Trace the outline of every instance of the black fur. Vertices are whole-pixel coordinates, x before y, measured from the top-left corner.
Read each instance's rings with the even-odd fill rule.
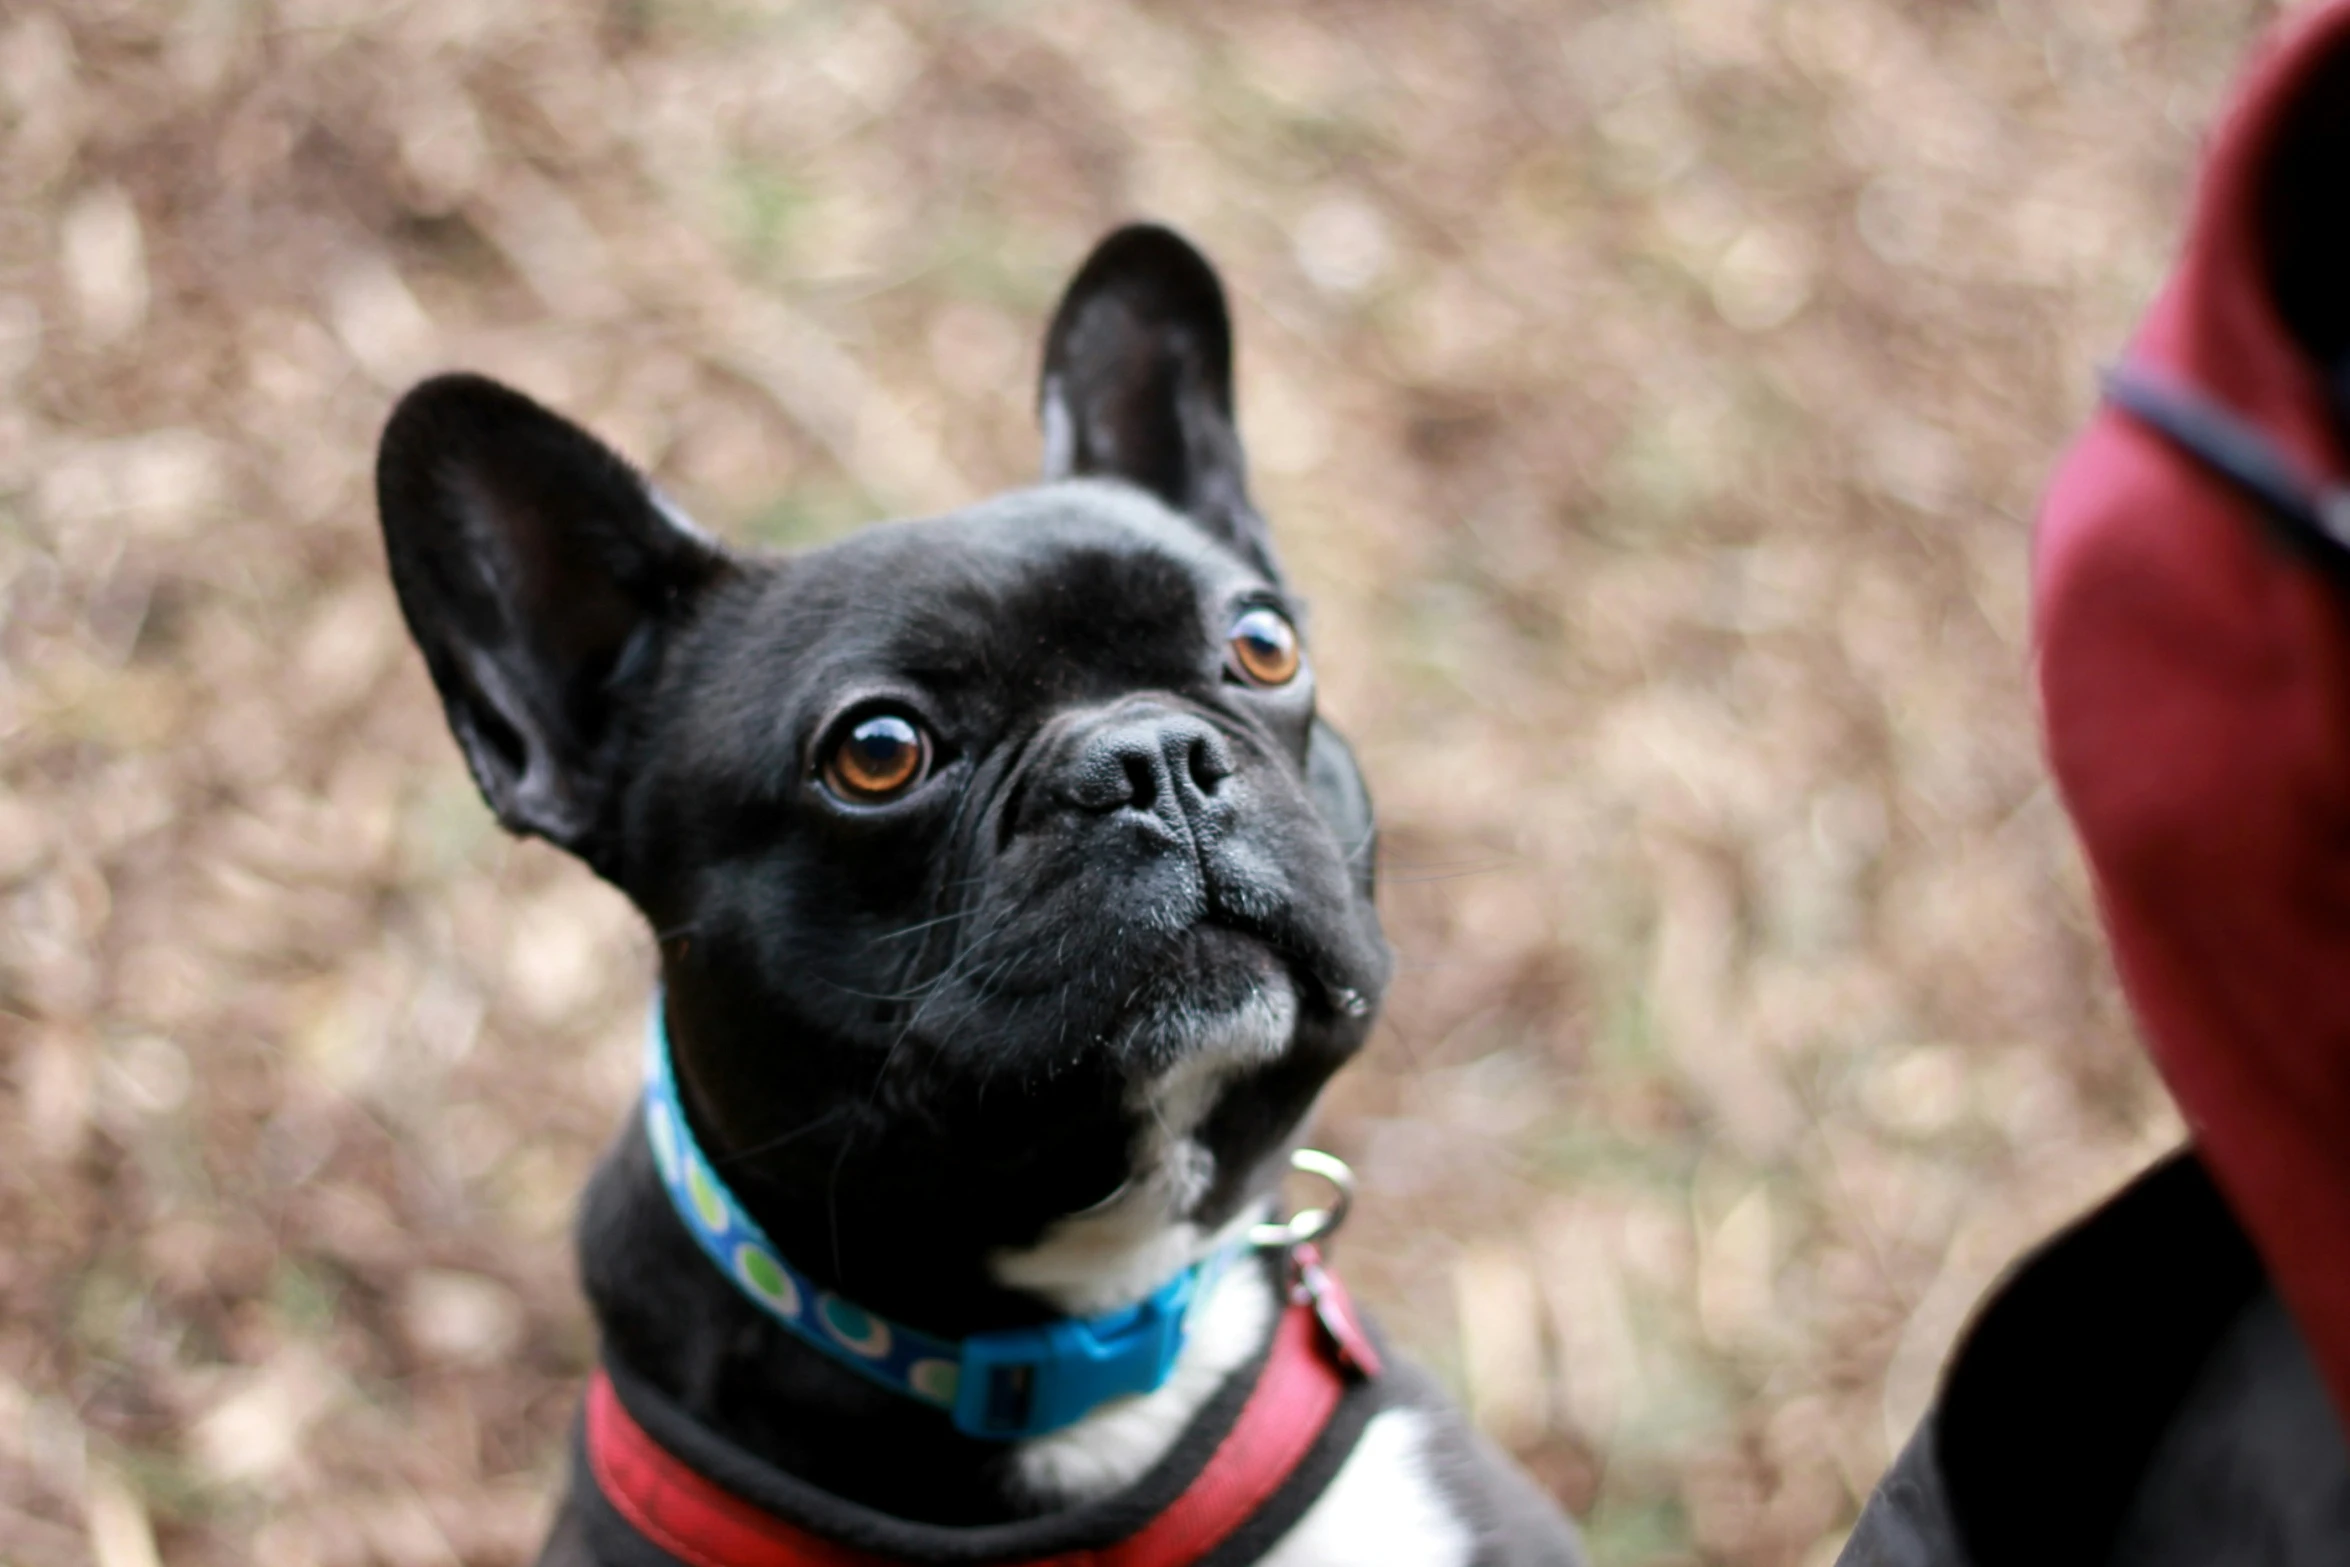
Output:
[[[681,1093],[696,1134],[782,1251],[851,1300],[946,1336],[1036,1322],[1057,1309],[992,1277],[987,1259],[1122,1189],[1159,1111],[1137,1093],[1245,1016],[1294,1017],[1287,1034],[1231,1070],[1195,1135],[1213,1161],[1184,1217],[1214,1227],[1269,1190],[1318,1090],[1363,1041],[1389,969],[1372,902],[1373,829],[1368,798],[1348,748],[1316,714],[1311,668],[1272,689],[1248,680],[1227,647],[1235,618],[1262,606],[1299,620],[1247,488],[1232,412],[1230,328],[1215,273],[1174,234],[1140,226],[1110,236],[1076,276],[1050,330],[1042,382],[1051,481],[945,517],[889,524],[790,559],[731,553],[686,526],[617,455],[522,395],[471,375],[423,383],[394,412],[379,454],[378,491],[393,580],[476,779],[506,825],[569,847],[634,900],[655,929]],[[668,1206],[633,1123],[592,1180],[579,1228],[584,1278],[612,1362],[730,1447],[846,1501],[920,1525],[990,1525],[1033,1512],[996,1445],[959,1436],[938,1413],[867,1384],[768,1322],[704,1261]],[[928,730],[932,769],[898,799],[862,804],[827,783],[825,760],[845,729],[884,709]],[[578,1498],[550,1541],[549,1560],[596,1558]]]
[[[1221,283],[1199,252],[1163,228],[1137,224],[1102,241],[1068,287],[1047,334],[1039,407],[1047,435],[1046,478],[1110,474],[1135,482],[1188,515],[1270,578],[1279,577],[1268,529],[1247,495],[1244,458],[1234,419],[1231,332]]]

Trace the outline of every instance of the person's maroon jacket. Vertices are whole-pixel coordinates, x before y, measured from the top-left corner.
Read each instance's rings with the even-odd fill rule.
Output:
[[[1947,1369],[1941,1399],[1866,1511],[1843,1560],[1852,1563],[2350,1563],[2350,1472],[2340,1416],[2350,1409],[2350,563],[2344,372],[2350,369],[2350,0],[2292,12],[2250,73],[2208,153],[2181,262],[2117,369],[2111,397],[2062,465],[2045,501],[2035,548],[2035,635],[2050,760],[2088,857],[2124,986],[2159,1070],[2189,1122],[2193,1146],[2033,1256],[1988,1301]]]

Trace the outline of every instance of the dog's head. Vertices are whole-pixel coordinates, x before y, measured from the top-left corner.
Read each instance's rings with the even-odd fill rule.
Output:
[[[1022,1312],[1004,1286],[1077,1310],[1146,1291],[1267,1186],[1326,1076],[1361,1044],[1388,968],[1371,901],[1372,820],[1352,756],[1317,713],[1298,615],[1248,491],[1233,415],[1230,332],[1220,285],[1204,259],[1167,230],[1137,226],[1108,237],[1070,284],[1046,338],[1042,395],[1046,482],[940,518],[887,524],[788,559],[736,554],[703,535],[594,438],[514,392],[462,375],[424,383],[393,414],[378,460],[379,503],[397,592],[476,780],[503,823],[570,849],[629,895],[656,930],[681,1091],[706,1147],[784,1251],[874,1307],[944,1327]]]

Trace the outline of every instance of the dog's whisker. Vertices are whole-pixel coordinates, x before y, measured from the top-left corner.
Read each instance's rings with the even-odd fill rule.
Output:
[[[971,994],[963,1008],[941,1030],[948,1031],[978,1008],[986,1000],[986,987],[1019,959],[1015,953],[991,966],[984,975],[970,982]],[[932,997],[927,995],[916,1007],[913,1017],[909,1021],[909,1027],[921,1021]]]
[[[1384,878],[1389,885],[1423,885],[1514,871],[1523,871],[1530,868],[1526,862],[1517,860],[1505,860],[1471,865],[1456,869],[1436,870],[1415,874],[1396,874],[1390,871]]]
[[[1391,848],[1383,847],[1381,857],[1382,869],[1448,870],[1467,866],[1502,865],[1517,863],[1530,863],[1532,856],[1518,851],[1494,850],[1482,854],[1441,857],[1434,856],[1422,857],[1396,852]],[[1371,840],[1366,838],[1355,842],[1350,848],[1358,849]]]
[[[928,981],[909,989],[892,992],[863,990],[819,975],[816,982],[837,993],[863,1000],[887,1003],[902,1003],[919,999],[935,981]]]
[[[939,916],[875,936],[869,942],[869,947],[903,939],[965,918],[965,911],[956,910]]]
[[[836,1104],[810,1120],[787,1132],[745,1148],[728,1152],[721,1157],[714,1158],[713,1162],[722,1166],[738,1165],[789,1145],[849,1112],[849,1106]]]
[[[395,589],[482,790],[506,826],[570,847],[601,872],[658,868],[644,899],[679,1018],[652,1018],[641,1128],[605,1167],[578,1232],[589,1291],[619,1360],[662,1370],[677,1422],[853,1507],[929,1523],[1057,1527],[1052,1509],[1116,1501],[1183,1441],[1217,1452],[1245,1405],[1220,1387],[1380,1375],[1377,1353],[1318,1266],[1237,1266],[1257,1215],[1232,1212],[1202,1259],[1207,1194],[1263,1192],[1329,1073],[1360,1048],[1386,959],[1364,888],[1376,838],[1345,746],[1301,747],[1303,638],[1245,482],[1230,398],[1230,316],[1212,267],[1171,231],[1135,224],[1099,245],[1062,298],[1042,361],[1048,476],[1058,482],[783,560],[741,557],[695,528],[582,428],[482,377],[440,376],[403,398],[378,451],[378,495]],[[1577,1560],[1566,1524],[1463,1512],[1483,1486],[1449,1486],[1448,1420],[1414,1428],[1426,1396],[1401,1387],[1360,1400],[1339,1391],[1291,1449],[1328,1456],[1268,1514],[1290,1471],[1254,1475],[1211,1535],[1261,1559],[1329,1556],[1313,1518],[1351,1494],[1347,1556],[1456,1562],[1506,1521],[1512,1561]],[[548,1554],[606,1560],[602,1541],[660,1547],[624,1504],[639,1483],[667,1522],[665,1465],[606,1463],[634,1419],[605,1384]],[[1469,859],[1385,862],[1401,881],[1480,875],[1524,865],[1470,835],[1424,841]],[[731,1150],[697,1146],[693,1103],[751,1128]],[[1093,1347],[1039,1327],[1131,1307]],[[635,1217],[664,1196],[703,1268]],[[1063,1372],[1116,1339],[1116,1376]],[[868,1382],[933,1407],[889,1408]]]
[[[1420,1053],[1408,1034],[1390,1019],[1383,1016],[1377,1026],[1396,1041],[1396,1046],[1415,1073],[1424,1070],[1424,1063]]]

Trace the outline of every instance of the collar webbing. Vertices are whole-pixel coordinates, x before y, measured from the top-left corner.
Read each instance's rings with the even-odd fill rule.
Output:
[[[1071,1547],[1068,1539],[1038,1540],[1039,1520],[972,1528],[893,1524],[901,1543],[851,1545],[848,1540],[875,1532],[851,1522],[859,1508],[802,1492],[798,1506],[783,1507],[772,1488],[758,1486],[755,1459],[712,1467],[707,1445],[673,1451],[640,1420],[611,1370],[599,1369],[590,1382],[584,1418],[584,1458],[594,1489],[628,1527],[678,1562],[716,1567],[890,1567],[950,1558],[938,1547],[952,1542],[954,1560],[986,1559],[1010,1567],[1184,1567],[1207,1558],[1284,1493],[1309,1488],[1298,1504],[1309,1504],[1338,1470],[1364,1427],[1341,1419],[1341,1408],[1366,1372],[1327,1331],[1329,1307],[1353,1321],[1334,1280],[1323,1297],[1293,1301],[1276,1322],[1272,1345],[1243,1403],[1200,1468],[1146,1520],[1115,1541]],[[1308,1463],[1327,1435],[1345,1444],[1334,1460]]]
[[[644,1126],[664,1188],[695,1242],[746,1297],[797,1337],[873,1382],[949,1413],[957,1428],[976,1437],[1009,1440],[1039,1436],[1072,1424],[1111,1399],[1154,1391],[1166,1381],[1185,1342],[1190,1311],[1207,1294],[1236,1247],[1222,1248],[1178,1274],[1139,1303],[1106,1314],[948,1340],[885,1318],[824,1289],[784,1258],[729,1188],[695,1140],[679,1096],[659,997],[648,1011]]]

